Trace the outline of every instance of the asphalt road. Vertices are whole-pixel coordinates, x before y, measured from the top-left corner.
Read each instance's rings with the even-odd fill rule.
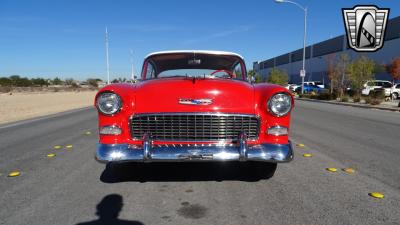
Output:
[[[85,109],[0,127],[0,224],[21,225],[108,224],[248,224],[400,224],[400,113],[298,101],[293,116],[291,138],[294,144],[305,143],[305,148],[296,147],[294,162],[279,165],[274,177],[270,179],[260,179],[256,176],[249,176],[247,172],[238,169],[239,164],[149,164],[143,167],[125,166],[126,180],[117,180],[104,165],[96,162],[93,157],[97,139],[96,122],[96,113],[94,109]],[[385,193],[385,199],[376,199],[367,195],[374,191]],[[347,174],[339,169],[352,166],[355,170],[355,174]],[[22,171],[19,177],[7,177],[8,173],[15,170]],[[334,173],[326,171],[326,167],[337,167],[339,172]],[[48,153],[56,153],[54,158],[46,158]],[[311,153],[313,157],[302,157],[303,153]],[[53,149],[58,144],[61,149]],[[72,148],[65,147],[72,144]]]

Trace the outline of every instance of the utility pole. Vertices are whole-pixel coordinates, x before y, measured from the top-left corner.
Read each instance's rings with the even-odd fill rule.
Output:
[[[134,62],[133,55],[133,51],[131,48],[130,52],[131,66],[131,81],[134,82],[135,82],[136,78],[135,80],[134,69]]]
[[[108,36],[108,31],[106,26],[105,36],[105,40],[106,52],[106,58],[107,74],[107,84],[110,84],[110,78],[109,63],[109,51]]]

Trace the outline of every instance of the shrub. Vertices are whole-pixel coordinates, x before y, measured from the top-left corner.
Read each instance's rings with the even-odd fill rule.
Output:
[[[336,97],[332,94],[328,93],[322,93],[318,95],[318,99],[321,100],[331,100],[335,98]]]
[[[371,97],[365,97],[364,99],[366,104],[370,104],[371,102]]]
[[[88,79],[87,80],[87,81],[89,85],[90,86],[96,88],[98,87],[98,81],[95,79],[90,78]]]
[[[299,94],[299,98],[309,98],[312,96],[309,94]]]
[[[361,97],[359,96],[354,96],[353,98],[353,102],[357,103],[361,101]]]
[[[268,80],[267,78],[268,83],[271,83],[281,85],[286,85],[288,81],[288,75],[286,71],[273,68],[269,73]]]
[[[342,102],[348,102],[349,101],[349,97],[345,95],[346,96],[344,96],[339,100]]]
[[[0,93],[7,93],[12,91],[12,88],[10,87],[4,87],[0,86]]]
[[[80,87],[76,82],[72,82],[71,85],[72,88],[80,88]]]
[[[357,93],[352,89],[348,90],[345,92],[345,93],[351,97],[353,97],[357,95]]]
[[[383,89],[376,89],[378,90],[374,90],[370,91],[370,95],[368,95],[372,98],[381,99],[385,99],[385,90]]]
[[[383,99],[374,98],[372,100],[371,98],[370,104],[373,105],[377,105],[381,104],[382,100]]]
[[[330,93],[329,90],[330,89],[325,89],[327,88],[323,89],[320,90],[320,94],[325,94]]]

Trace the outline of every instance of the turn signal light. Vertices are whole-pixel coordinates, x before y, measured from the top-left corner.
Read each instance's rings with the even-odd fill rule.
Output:
[[[120,135],[122,132],[120,127],[116,126],[112,125],[114,126],[104,126],[100,128],[99,133],[102,135]]]
[[[278,126],[274,126],[269,128],[268,128],[267,132],[269,135],[280,136],[288,135],[288,131],[287,127]]]

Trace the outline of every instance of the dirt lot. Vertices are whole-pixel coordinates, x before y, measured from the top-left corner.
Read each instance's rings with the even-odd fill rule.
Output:
[[[0,124],[12,122],[25,119],[52,114],[59,112],[80,108],[92,105],[96,91],[86,91],[82,92],[36,92],[14,93],[11,95],[8,93],[0,94]]]

